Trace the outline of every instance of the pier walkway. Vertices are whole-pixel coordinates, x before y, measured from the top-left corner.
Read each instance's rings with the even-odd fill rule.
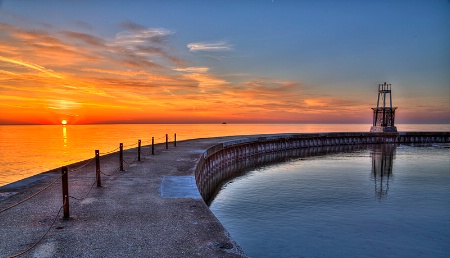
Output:
[[[196,190],[195,185],[194,173],[198,160],[208,147],[222,141],[221,137],[178,142],[176,148],[171,144],[166,151],[164,144],[155,145],[155,155],[151,155],[150,147],[146,146],[142,149],[141,161],[136,161],[136,149],[124,150],[124,171],[118,171],[119,159],[117,152],[101,157],[102,187],[95,187],[95,162],[91,162],[78,171],[69,172],[69,195],[76,198],[70,198],[70,219],[66,220],[62,219],[62,197],[60,169],[41,174],[0,188],[0,211],[34,194],[53,182],[54,184],[37,196],[17,206],[0,213],[0,257],[8,257],[19,253],[30,247],[42,237],[54,222],[47,234],[35,247],[23,255],[23,257],[242,257],[240,249],[228,235],[226,231],[209,209]],[[75,167],[80,164],[76,164],[68,168]]]
[[[0,188],[0,257],[14,256],[30,248],[23,256],[28,257],[244,257],[243,252],[212,213],[200,195],[208,200],[224,180],[233,177],[233,170],[239,162],[247,164],[247,158],[268,156],[269,161],[282,151],[294,151],[298,155],[339,151],[347,146],[366,144],[424,144],[439,143],[441,147],[447,147],[450,142],[450,132],[410,132],[406,133],[335,133],[260,135],[198,139],[179,142],[175,148],[171,142],[167,150],[163,144],[156,145],[154,156],[148,146],[141,148],[141,161],[137,160],[137,148],[124,150],[124,171],[120,171],[119,154],[115,152],[100,157],[101,187],[96,186],[96,165],[93,159],[68,166],[70,217],[63,220],[62,176],[61,169],[50,171]]]

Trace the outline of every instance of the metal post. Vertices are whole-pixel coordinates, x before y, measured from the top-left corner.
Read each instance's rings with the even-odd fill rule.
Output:
[[[177,143],[176,140],[176,132],[174,135],[174,146],[175,148]]]
[[[382,126],[385,127],[387,126],[386,121],[386,113],[385,115],[386,107],[386,91],[384,86],[383,88],[383,121]],[[386,86],[386,82],[385,81],[384,85],[385,87]]]
[[[166,134],[166,149],[168,149],[168,134]]]
[[[120,143],[120,171],[124,171],[123,166],[123,143]]]
[[[382,88],[381,89],[382,85],[383,84],[379,84],[378,93],[377,106],[375,111],[374,112],[374,121],[373,126],[374,126],[378,125],[376,124],[378,119],[378,115],[379,107],[380,99]]]
[[[141,140],[138,140],[138,161],[141,161],[141,157],[140,159],[141,153]]]
[[[62,183],[63,201],[63,210],[64,214],[63,217],[64,219],[68,219],[69,217],[69,203],[68,184],[68,170],[67,166],[63,166],[62,169]]]
[[[154,137],[152,137],[152,155],[156,155],[154,153]]]
[[[392,94],[390,89],[389,93],[390,99],[390,107],[392,110]]]
[[[101,183],[100,168],[100,167],[99,150],[95,150],[96,169],[96,175],[97,187],[101,187]]]

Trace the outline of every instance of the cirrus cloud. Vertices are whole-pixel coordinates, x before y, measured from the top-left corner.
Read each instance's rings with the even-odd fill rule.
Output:
[[[209,68],[207,67],[187,67],[185,68],[173,68],[173,70],[180,72],[199,73],[205,73],[209,71]]]
[[[232,45],[222,41],[218,41],[220,42],[215,42],[209,43],[203,42],[189,43],[187,46],[190,52],[207,51],[228,51],[232,50]]]

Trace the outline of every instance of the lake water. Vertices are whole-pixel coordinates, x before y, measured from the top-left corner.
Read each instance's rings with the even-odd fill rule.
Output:
[[[388,144],[356,147],[353,151],[330,154],[321,156],[299,157],[283,163],[258,167],[224,185],[209,207],[216,216],[248,255],[252,257],[450,257],[450,149],[444,148]]]
[[[450,238],[450,180],[449,149],[428,148],[403,145],[392,149],[369,148],[323,156],[301,157],[280,164],[261,167],[227,184],[211,204],[210,208],[247,253],[255,257],[448,257]],[[335,132],[368,132],[370,125],[303,124],[179,125],[151,125],[126,125],[22,126],[0,126],[0,186],[55,168],[94,157],[94,150],[99,149],[101,153],[116,151],[120,143],[124,143],[125,149],[136,147],[138,139],[142,140],[143,145],[150,144],[153,136],[156,143],[163,143],[167,133],[171,142],[175,132],[178,140],[223,136],[282,133]],[[400,131],[450,131],[450,125],[397,125]]]
[[[362,131],[367,132],[370,128],[370,124],[112,124],[114,125],[95,125],[19,126],[0,126],[0,186],[52,169],[95,157],[94,152],[97,148],[102,154],[118,149],[119,143],[123,143],[125,149],[136,147],[138,140],[142,140],[143,145],[151,144],[151,138],[155,136],[155,143],[165,142],[165,134],[169,134],[169,139],[173,140],[175,132],[178,140],[222,136],[279,133],[333,132],[355,132]],[[397,126],[400,131],[450,131],[450,124],[430,125],[401,124]]]

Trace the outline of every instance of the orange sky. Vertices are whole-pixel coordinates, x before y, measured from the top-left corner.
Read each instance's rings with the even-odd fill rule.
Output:
[[[158,41],[154,41],[155,57],[168,65],[164,66],[143,58],[133,48],[132,41],[141,37],[143,33],[157,33],[157,31],[142,31],[125,35],[122,39],[118,36],[108,41],[91,35],[64,31],[54,35],[48,32],[27,30],[2,23],[1,28],[8,37],[0,47],[1,80],[3,94],[0,98],[3,111],[1,119],[3,123],[58,124],[64,119],[70,124],[100,123],[109,122],[175,123],[204,122],[313,122],[324,121],[339,122],[338,117],[341,112],[346,111],[346,121],[371,113],[367,108],[367,103],[337,99],[327,96],[309,96],[298,81],[280,81],[269,78],[259,78],[236,85],[213,73],[206,67],[197,67],[189,66],[182,60],[170,55]],[[339,106],[339,110],[334,110],[333,106]]]
[[[264,64],[257,59],[243,58],[248,52],[239,52],[239,45],[218,40],[211,43],[191,43],[187,40],[180,44],[182,32],[146,24],[138,24],[125,19],[117,21],[111,31],[95,29],[92,23],[72,21],[73,26],[48,23],[2,9],[4,21],[0,20],[0,105],[1,109],[0,124],[58,124],[65,119],[71,124],[106,123],[219,123],[223,122],[246,123],[371,123],[372,115],[370,108],[376,105],[377,84],[392,79],[395,106],[399,106],[398,112],[399,122],[447,122],[449,100],[441,84],[448,76],[441,77],[436,92],[424,95],[419,82],[410,84],[408,79],[404,79],[393,71],[391,75],[365,79],[360,76],[332,77],[333,70],[322,70],[315,62],[293,59],[288,61],[300,67],[295,67],[286,61],[286,66],[268,65],[283,60],[275,57],[269,58]],[[242,35],[245,40],[251,39],[250,35]],[[246,67],[242,67],[245,62],[254,63]],[[287,77],[286,70],[295,71]],[[305,69],[316,69],[308,74]],[[346,65],[336,62],[335,67]],[[296,76],[297,71],[303,74]]]

